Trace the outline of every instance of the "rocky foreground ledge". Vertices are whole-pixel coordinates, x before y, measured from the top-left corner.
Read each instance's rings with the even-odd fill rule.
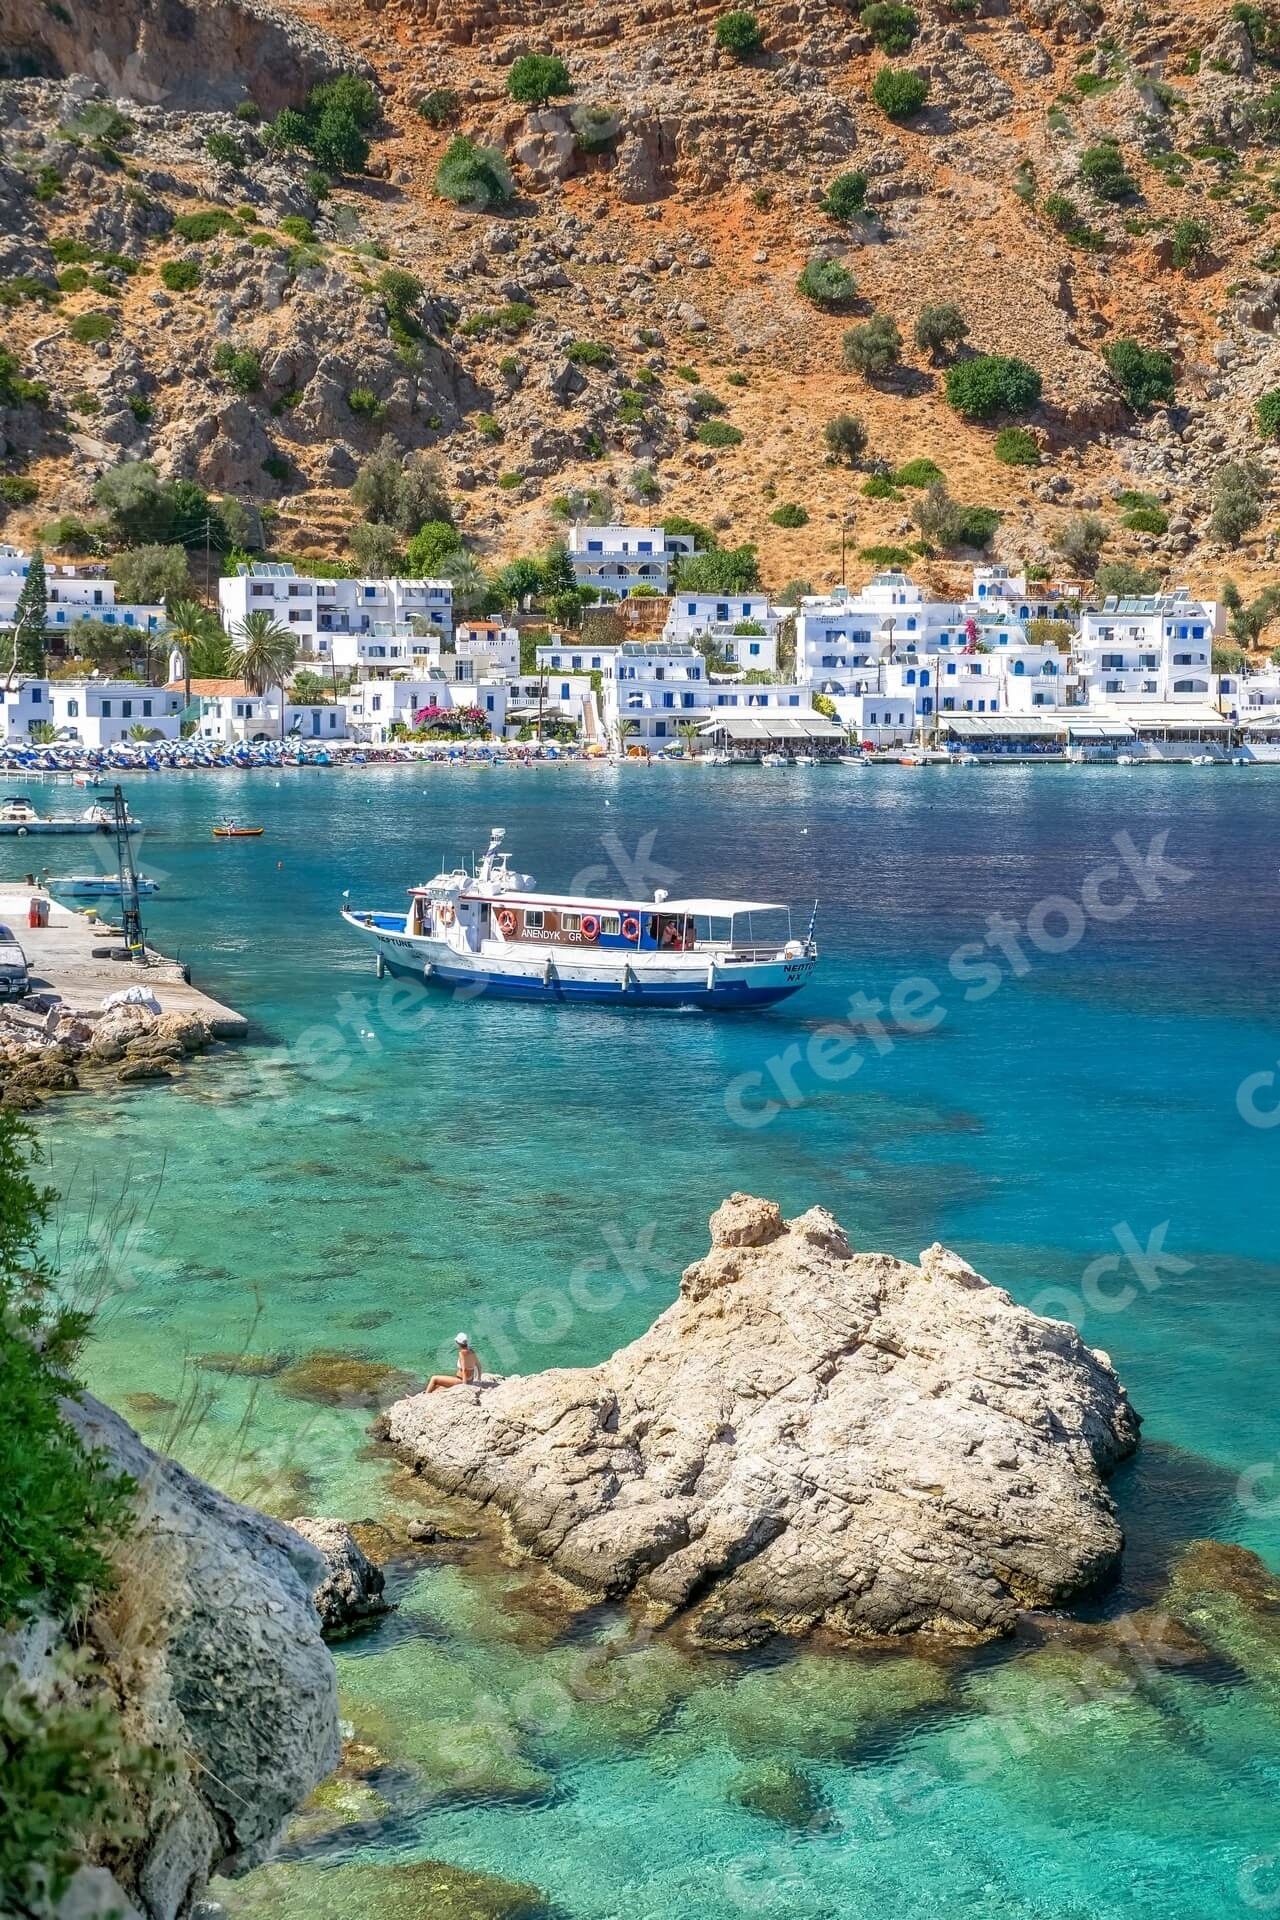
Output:
[[[642,1337],[604,1363],[397,1401],[374,1427],[432,1485],[502,1511],[516,1542],[593,1596],[636,1595],[662,1623],[682,1615],[697,1642],[730,1648],[822,1627],[853,1636],[929,1632],[972,1641],[1010,1631],[1020,1608],[1057,1607],[1114,1573],[1124,1540],[1103,1477],[1135,1447],[1140,1423],[1106,1355],[1088,1348],[1069,1324],[1038,1318],[938,1244],[912,1265],[887,1255],[853,1252],[840,1225],[821,1208],[784,1223],[776,1204],[736,1193],[711,1218],[712,1251],[685,1271],[677,1300]]]

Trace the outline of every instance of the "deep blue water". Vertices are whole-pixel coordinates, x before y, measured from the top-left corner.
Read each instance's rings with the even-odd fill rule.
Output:
[[[280,1510],[383,1516],[404,1508],[405,1487],[361,1446],[367,1413],[314,1406],[275,1387],[191,1372],[188,1357],[214,1348],[284,1354],[336,1347],[424,1374],[465,1325],[491,1365],[518,1371],[594,1360],[637,1334],[672,1297],[680,1268],[706,1249],[706,1217],[732,1188],[832,1209],[857,1243],[910,1256],[940,1238],[1021,1299],[1072,1317],[1113,1356],[1146,1423],[1142,1453],[1116,1483],[1131,1542],[1124,1585],[1100,1611],[1151,1601],[1189,1536],[1238,1540],[1280,1564],[1280,1447],[1274,1415],[1280,1321],[1280,1131],[1244,1124],[1236,1088],[1280,1057],[1275,981],[1280,908],[1280,773],[1261,769],[547,770],[386,772],[135,780],[128,797],[148,825],[140,860],[164,885],[147,916],[155,939],[255,1023],[252,1044],[165,1090],[52,1108],[45,1128],[66,1202],[64,1253],[104,1300],[90,1383],[114,1401],[215,1382],[219,1396],[176,1442],[194,1464]],[[1225,1668],[1149,1673],[1114,1697],[1042,1704],[1072,1680],[1066,1655],[1023,1650],[950,1666],[840,1654],[708,1664],[657,1647],[632,1658],[622,1701],[522,1708],[575,1660],[517,1576],[489,1565],[428,1565],[389,1626],[340,1657],[349,1716],[391,1765],[383,1803],[316,1851],[327,1866],[443,1859],[534,1883],[570,1917],[835,1913],[1198,1916],[1269,1910],[1273,1868],[1280,1646],[1243,1630]],[[729,1018],[613,1013],[432,996],[422,1008],[388,1000],[337,913],[342,891],[376,906],[483,843],[504,822],[515,862],[550,886],[595,868],[598,891],[628,891],[638,858],[652,885],[819,903],[817,979],[780,1009]],[[1051,895],[1069,902],[1110,862],[1098,899],[1134,903],[1057,954],[1022,943],[987,997],[968,1001],[948,962],[1002,914],[1020,925]],[[828,1816],[800,1832],[739,1806],[740,1778],[771,1755],[803,1773]],[[856,1073],[824,1081],[805,1060],[815,1031],[845,1018],[856,993],[881,1003]],[[495,1702],[462,1785],[441,1746],[457,1698]],[[297,1866],[244,1883],[242,1910],[302,1914],[309,1903]],[[1146,856],[1157,835],[1177,876],[1134,881],[1114,836]],[[984,1771],[956,1759],[967,1730],[997,1727],[1003,1760]],[[268,824],[262,841],[218,845],[208,830],[228,808]],[[908,1031],[889,1009],[897,1010],[942,1009],[930,1031]],[[27,856],[4,846],[0,878],[21,872]]]

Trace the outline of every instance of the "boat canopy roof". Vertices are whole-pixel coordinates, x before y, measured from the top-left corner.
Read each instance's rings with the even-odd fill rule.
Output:
[[[679,914],[697,917],[722,918],[743,914],[773,911],[789,911],[789,907],[784,903],[751,901],[704,897],[684,899],[668,899],[656,904],[656,910],[664,914]]]
[[[717,898],[665,899],[661,900],[564,894],[489,888],[460,876],[447,876],[449,883],[435,882],[407,890],[412,895],[427,896],[445,891],[489,902],[495,906],[564,909],[587,912],[606,910],[624,914],[657,913],[665,916],[684,915],[724,918],[743,914],[790,910],[786,903]]]

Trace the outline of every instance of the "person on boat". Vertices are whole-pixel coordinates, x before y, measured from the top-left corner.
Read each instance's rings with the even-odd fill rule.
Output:
[[[482,1365],[478,1356],[471,1347],[466,1332],[461,1332],[455,1338],[458,1354],[457,1370],[454,1376],[432,1375],[425,1390],[428,1394],[460,1384],[479,1386],[482,1375]]]

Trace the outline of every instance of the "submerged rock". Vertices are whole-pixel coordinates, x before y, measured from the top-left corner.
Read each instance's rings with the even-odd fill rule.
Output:
[[[277,1374],[276,1383],[279,1390],[297,1398],[325,1405],[355,1408],[379,1408],[416,1385],[412,1375],[389,1364],[334,1350],[315,1350]]]
[[[1038,1318],[937,1244],[915,1266],[887,1255],[853,1253],[838,1222],[821,1208],[785,1224],[775,1204],[736,1194],[712,1217],[712,1252],[684,1273],[678,1299],[641,1338],[594,1369],[562,1369],[485,1388],[404,1399],[385,1413],[379,1428],[416,1471],[447,1492],[494,1505],[508,1516],[516,1541],[594,1596],[637,1594],[662,1621],[685,1615],[695,1640],[735,1647],[820,1626],[855,1636],[929,1632],[973,1641],[1011,1630],[1020,1607],[1058,1606],[1115,1572],[1123,1537],[1102,1478],[1136,1446],[1139,1422],[1107,1358],[1087,1348],[1071,1325]]]
[[[286,1866],[268,1868],[218,1892],[226,1913],[238,1920],[295,1920],[302,1914],[309,1920],[423,1920],[428,1914],[431,1920],[542,1920],[549,1910],[537,1888],[432,1860],[396,1865],[346,1864],[334,1867]]]
[[[366,1556],[348,1526],[342,1521],[324,1518],[294,1518],[289,1524],[322,1553],[328,1571],[312,1592],[325,1638],[340,1637],[393,1610],[383,1596],[384,1578],[382,1570]]]
[[[740,1775],[732,1784],[731,1795],[734,1801],[748,1810],[793,1828],[806,1828],[822,1816],[824,1805],[821,1795],[806,1774],[793,1766],[777,1761],[765,1763]]]

